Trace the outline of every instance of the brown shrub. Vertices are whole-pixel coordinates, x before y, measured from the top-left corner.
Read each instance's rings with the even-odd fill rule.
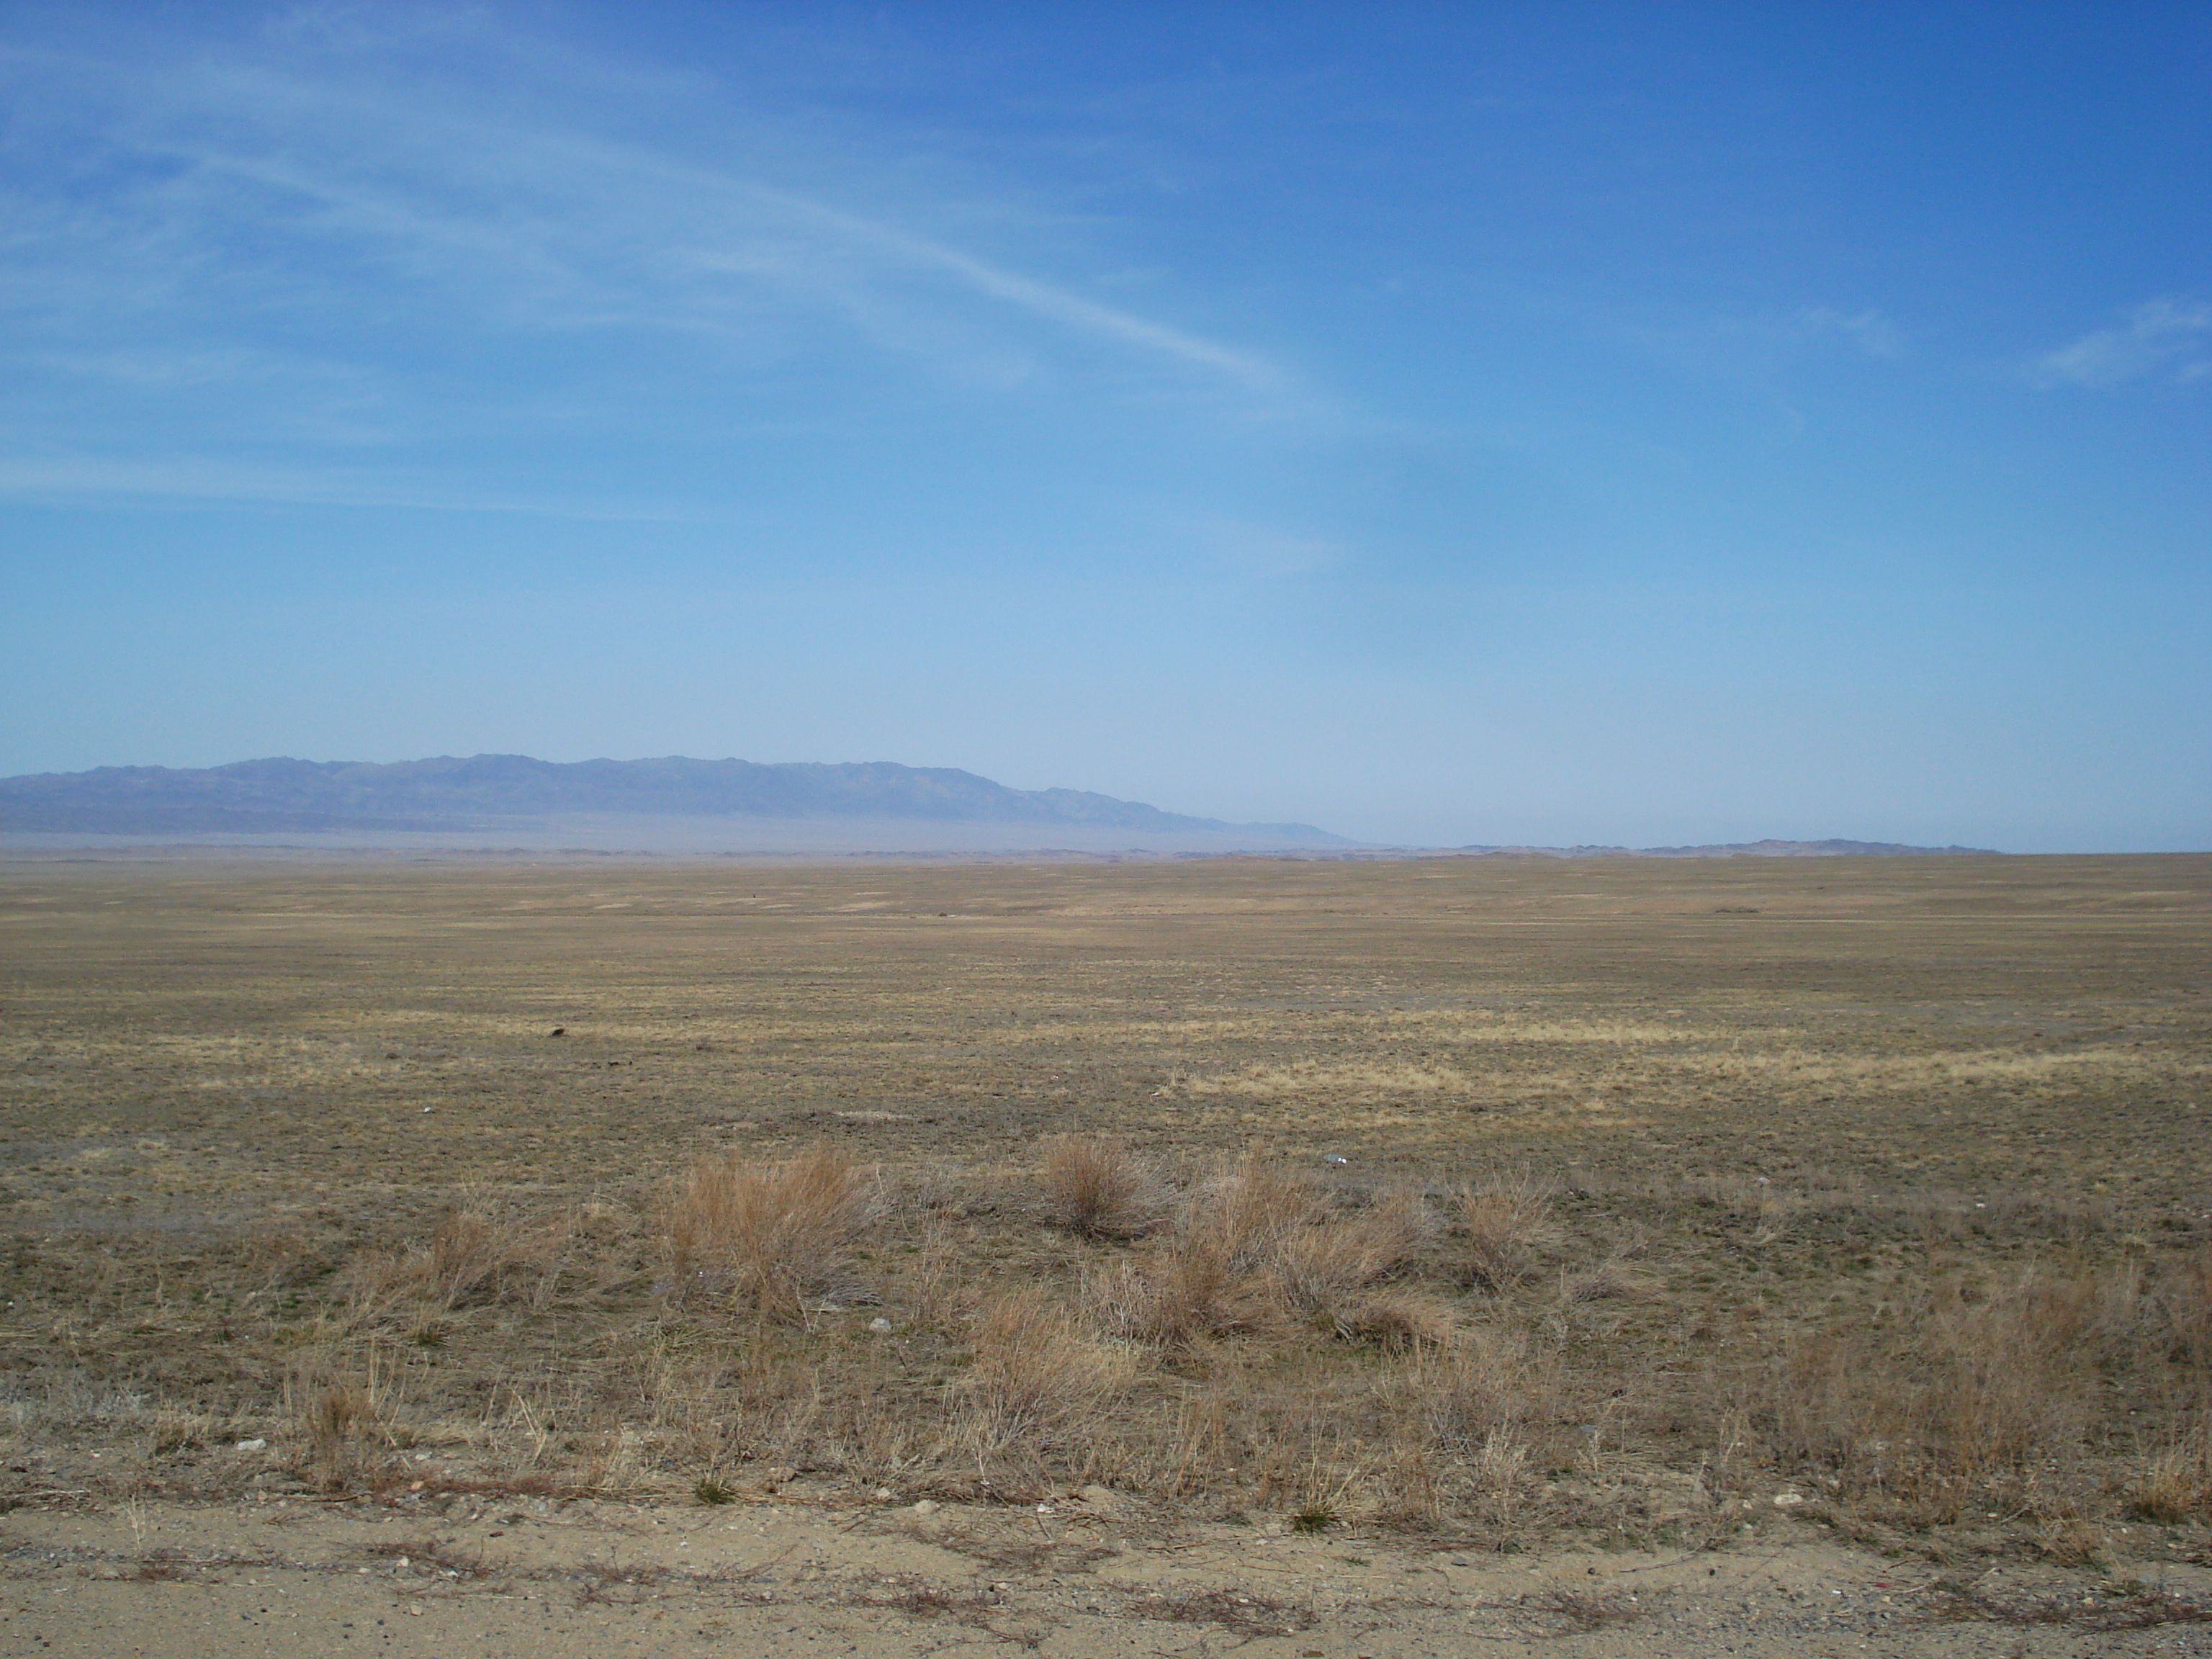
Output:
[[[1560,1301],[1573,1304],[1618,1300],[1638,1302],[1650,1300],[1658,1293],[1656,1283],[1647,1276],[1623,1264],[1618,1258],[1608,1258],[1582,1273],[1571,1275],[1562,1273],[1559,1283]]]
[[[1956,1290],[1938,1302],[1932,1322],[1934,1374],[1928,1403],[1931,1436],[1953,1466],[1966,1473],[2016,1468],[2077,1446],[2092,1414],[2105,1287],[2091,1276],[2053,1277],[2030,1271],[2011,1285],[1993,1287],[1982,1300],[1970,1302]]]
[[[1484,1329],[1457,1333],[1448,1344],[1409,1349],[1401,1367],[1382,1385],[1395,1429],[1390,1507],[1404,1522],[1425,1525],[1480,1519],[1490,1534],[1487,1547],[1504,1547],[1524,1515],[1531,1450],[1528,1427],[1548,1385],[1516,1334]]]
[[[350,1275],[355,1312],[374,1318],[410,1309],[416,1315],[488,1303],[538,1300],[550,1291],[565,1264],[571,1243],[571,1228],[561,1219],[528,1221],[464,1206],[449,1212],[439,1219],[426,1240],[394,1253],[370,1255],[356,1265]]]
[[[1122,1143],[1105,1137],[1065,1135],[1049,1138],[1042,1146],[1043,1167],[1042,1183],[1053,1218],[1059,1224],[1095,1237],[1121,1238],[1141,1237],[1163,1222],[1170,1194],[1151,1164],[1133,1156]]]
[[[1404,1396],[1432,1445],[1463,1457],[1474,1455],[1498,1436],[1517,1433],[1530,1418],[1540,1385],[1521,1341],[1509,1334],[1486,1330],[1468,1334],[1452,1344],[1413,1354],[1401,1376]]]
[[[1279,1328],[1284,1322],[1281,1304],[1270,1287],[1248,1273],[1235,1271],[1218,1251],[1206,1248],[1191,1248],[1181,1240],[1133,1261],[1116,1263],[1085,1277],[1081,1298],[1087,1316],[1098,1328],[1116,1335],[1165,1346],[1182,1346],[1200,1338],[1252,1333]]]
[[[1312,1178],[1266,1161],[1256,1151],[1248,1151],[1229,1169],[1201,1184],[1187,1202],[1176,1230],[1179,1249],[1215,1257],[1228,1273],[1250,1273],[1265,1268],[1284,1242],[1301,1229],[1316,1224],[1328,1218],[1329,1208]]]
[[[1416,1292],[1396,1291],[1363,1295],[1342,1304],[1333,1315],[1331,1331],[1340,1340],[1393,1351],[1445,1347],[1455,1340],[1459,1327],[1450,1306],[1437,1298]]]
[[[973,1367],[965,1380],[972,1405],[967,1428],[980,1447],[994,1450],[1055,1438],[1082,1437],[1087,1424],[1104,1403],[1135,1378],[1135,1357],[1125,1345],[1099,1340],[1089,1334],[1068,1311],[1064,1298],[1033,1286],[1009,1293],[988,1303],[977,1315],[972,1337]]]
[[[361,1437],[375,1425],[378,1405],[374,1380],[334,1370],[328,1353],[304,1358],[285,1377],[285,1401],[301,1454],[300,1471],[325,1490],[340,1490],[361,1474],[366,1467]]]
[[[2159,1285],[2155,1299],[2171,1334],[2171,1359],[2192,1370],[2195,1385],[2212,1401],[2212,1247],[2206,1247],[2166,1269]]]
[[[1501,1290],[1536,1271],[1540,1248],[1553,1236],[1548,1212],[1554,1188],[1550,1182],[1524,1169],[1495,1172],[1480,1181],[1461,1187],[1455,1195],[1456,1230],[1466,1243],[1468,1274],[1474,1281]]]
[[[1365,1211],[1349,1216],[1314,1215],[1275,1238],[1265,1265],[1267,1273],[1288,1306],[1318,1328],[1344,1330],[1347,1302],[1413,1257],[1425,1239],[1425,1218],[1416,1194],[1391,1194]]]
[[[2146,1457],[2126,1488],[2127,1511],[2136,1518],[2169,1524],[2212,1518],[2212,1431],[2201,1421],[2192,1431],[2174,1440]]]
[[[1134,1258],[1086,1277],[1084,1301],[1096,1323],[1119,1334],[1172,1346],[1201,1337],[1279,1328],[1294,1315],[1314,1327],[1360,1340],[1384,1340],[1394,1322],[1385,1304],[1370,1299],[1363,1312],[1354,1309],[1362,1291],[1413,1256],[1426,1234],[1426,1216],[1417,1194],[1393,1192],[1355,1215],[1336,1215],[1312,1180],[1246,1152],[1231,1169],[1203,1183],[1185,1204],[1174,1232]],[[1436,1313],[1407,1302],[1396,1322],[1407,1340],[1438,1326]]]
[[[1897,1330],[1882,1336],[1830,1331],[1798,1343],[1776,1370],[1769,1399],[1769,1420],[1781,1455],[1833,1470],[1847,1492],[1881,1489],[1954,1508],[1966,1483],[2025,1471],[2039,1462],[2077,1452],[2092,1418],[2106,1315],[2116,1285],[2091,1276],[2057,1276],[2030,1270],[2008,1282],[1954,1281]]]
[[[1182,1345],[1196,1339],[1281,1325],[1281,1295],[1265,1275],[1284,1239],[1327,1214],[1318,1190],[1310,1180],[1270,1165],[1249,1151],[1234,1165],[1202,1182],[1185,1200],[1170,1235],[1153,1240],[1136,1258],[1085,1276],[1083,1301],[1098,1327],[1119,1335],[1167,1346]]]
[[[752,1164],[736,1154],[710,1155],[697,1161],[672,1195],[665,1225],[675,1283],[682,1293],[729,1297],[738,1306],[774,1317],[802,1317],[808,1300],[831,1284],[867,1216],[866,1196],[851,1162],[830,1147],[817,1146],[790,1162],[775,1165]]]

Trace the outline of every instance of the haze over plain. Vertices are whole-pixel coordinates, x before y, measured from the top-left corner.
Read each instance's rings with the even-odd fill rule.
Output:
[[[2035,851],[2203,848],[2212,812],[2206,453],[2212,453],[2212,133],[2200,92],[2212,19],[2188,6],[1671,8],[1125,7],[1098,13],[672,4],[653,7],[15,6],[0,21],[5,300],[0,302],[0,538],[12,628],[0,665],[0,774],[305,757],[692,756],[961,767],[1022,789],[1068,786],[1232,822],[1302,820],[1370,842],[1666,844],[1827,836]]]

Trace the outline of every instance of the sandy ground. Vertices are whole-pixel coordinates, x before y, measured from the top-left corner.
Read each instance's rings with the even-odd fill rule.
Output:
[[[855,1511],[787,1501],[654,1508],[502,1498],[465,1514],[294,1498],[206,1507],[149,1504],[105,1510],[17,1509],[0,1522],[0,1655],[249,1656],[772,1655],[1243,1655],[1331,1659],[1509,1650],[1571,1656],[2153,1654],[2212,1652],[2212,1569],[2145,1566],[2143,1580],[2019,1565],[1948,1570],[1842,1547],[1785,1519],[1765,1522],[1734,1547],[1662,1555],[1622,1553],[1474,1557],[1443,1546],[1288,1534],[1242,1526],[1165,1527],[1096,1487],[1035,1509],[880,1505]]]

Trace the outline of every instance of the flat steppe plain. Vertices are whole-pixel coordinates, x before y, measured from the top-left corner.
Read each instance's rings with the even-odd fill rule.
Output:
[[[1377,1654],[1553,1636],[1564,1651],[2159,1650],[2199,1639],[2212,1550],[2212,857],[1293,860],[915,865],[137,855],[0,862],[0,1200],[8,1606],[0,1651],[252,1651],[246,1640],[428,1652],[531,1647],[901,1651],[975,1645]],[[793,1272],[788,1305],[745,1298],[741,1264],[684,1244],[684,1194],[702,1159],[765,1193],[790,1159],[841,1173],[854,1202]],[[1136,1222],[1085,1231],[1050,1174],[1073,1134],[1144,1189]],[[1239,1193],[1265,1193],[1282,1224],[1205,1260]]]

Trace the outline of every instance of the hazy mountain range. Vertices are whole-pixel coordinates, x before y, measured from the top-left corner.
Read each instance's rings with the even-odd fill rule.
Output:
[[[269,758],[204,769],[118,767],[0,779],[0,835],[46,845],[54,837],[188,838],[247,845],[308,835],[319,846],[712,852],[956,854],[1031,850],[1088,854],[1276,852],[1358,857],[1395,857],[1417,849],[1366,846],[1305,823],[1227,823],[1077,789],[1015,790],[964,770],[893,763],[757,763],[680,757],[556,763],[520,756],[483,755],[386,763]],[[1966,854],[1986,850],[1840,840],[1759,842],[1662,848],[1470,846],[1431,850],[1479,856],[1680,857]]]
[[[1566,848],[1511,846],[1469,846],[1450,849],[1461,853],[1501,855],[1540,855],[1565,858],[1604,856],[1703,858],[1738,855],[1784,857],[1966,854],[1995,856],[1995,850],[1953,845],[1941,848],[1839,839],[1802,841],[1766,839],[1755,842],[1637,848],[1607,845],[1586,845]]]
[[[490,831],[579,815],[690,818],[918,820],[1161,835],[1239,837],[1269,845],[1351,846],[1345,839],[1307,824],[1231,824],[1079,790],[1016,790],[961,769],[909,767],[892,763],[771,764],[679,757],[556,763],[519,756],[486,755],[386,763],[265,758],[207,769],[121,767],[0,779],[0,831],[143,835],[343,831]]]

